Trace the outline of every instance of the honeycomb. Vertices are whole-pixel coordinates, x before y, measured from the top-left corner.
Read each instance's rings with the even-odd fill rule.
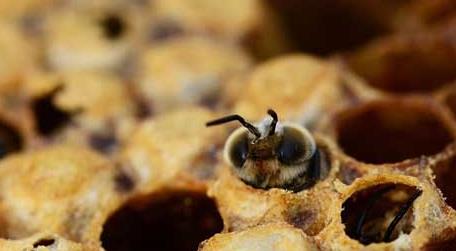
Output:
[[[136,250],[183,251],[406,250],[451,250],[456,249],[456,156],[456,4],[453,0],[363,1],[344,0],[324,1],[298,0],[98,0],[0,1],[0,251],[117,251]]]

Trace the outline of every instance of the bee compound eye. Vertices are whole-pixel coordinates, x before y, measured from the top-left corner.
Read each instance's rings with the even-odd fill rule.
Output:
[[[236,136],[230,144],[229,143],[228,150],[228,157],[232,164],[237,168],[241,168],[245,162],[247,158],[248,154],[248,138],[247,133],[243,133]]]
[[[285,165],[289,165],[294,164],[302,160],[304,160],[313,155],[313,150],[314,150],[312,146],[313,142],[309,142],[314,139],[307,138],[308,135],[304,135],[299,130],[292,128],[284,128],[283,136],[281,141],[278,145],[276,150],[279,161]]]

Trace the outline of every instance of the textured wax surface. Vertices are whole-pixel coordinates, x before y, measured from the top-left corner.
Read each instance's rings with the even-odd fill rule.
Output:
[[[22,0],[0,2],[0,249],[8,251],[121,251],[126,250],[199,251],[390,250],[451,250],[456,249],[456,70],[456,2],[451,0],[366,1],[262,0]],[[207,127],[205,123],[234,114],[243,119]],[[241,125],[259,126],[262,142]],[[277,116],[276,131],[270,134],[276,112]]]

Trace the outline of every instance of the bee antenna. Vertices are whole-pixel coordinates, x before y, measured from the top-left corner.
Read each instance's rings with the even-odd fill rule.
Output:
[[[257,128],[248,122],[242,117],[240,115],[234,114],[235,115],[231,115],[214,120],[206,123],[206,126],[211,126],[218,125],[226,123],[233,121],[238,121],[246,128],[253,134],[258,138],[262,135],[261,134]]]
[[[389,242],[391,240],[391,236],[396,226],[403,217],[412,206],[414,201],[421,195],[423,191],[421,190],[417,190],[407,201],[406,203],[402,205],[399,211],[389,225],[384,235],[383,241],[385,242]]]
[[[374,205],[383,195],[392,190],[395,186],[394,185],[390,185],[388,186],[383,188],[375,192],[374,194],[369,200],[366,204],[366,206],[361,213],[361,214],[357,220],[356,227],[354,233],[357,238],[361,238],[363,241],[364,239],[363,235],[362,237],[362,232],[363,226],[368,215],[371,210],[374,206]]]
[[[267,113],[273,118],[273,119],[270,125],[269,136],[274,134],[275,133],[275,129],[278,121],[278,117],[277,113],[273,110],[272,109],[268,109]]]

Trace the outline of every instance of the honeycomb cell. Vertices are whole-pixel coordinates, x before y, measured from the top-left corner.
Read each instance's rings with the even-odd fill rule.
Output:
[[[247,230],[221,234],[218,234],[202,244],[198,250],[203,251],[210,251],[214,250],[221,251],[229,251],[233,250],[246,251],[262,251],[266,250],[285,251],[292,251],[305,250],[312,251],[317,250],[315,243],[307,236],[297,229],[285,224],[266,224],[260,226],[254,227]]]
[[[213,200],[207,197],[204,193],[180,190],[153,193],[147,198],[142,198],[137,201],[132,201],[116,211],[107,221],[104,225],[101,240],[103,248],[107,251],[124,251],[131,250],[144,251],[149,250],[172,251],[193,251],[197,249],[200,242],[221,231],[223,227],[223,223],[216,206]]]
[[[264,112],[270,108],[274,109],[281,118],[287,120],[296,121],[310,127],[328,111],[335,105],[340,103],[342,98],[341,87],[341,83],[344,82],[350,86],[352,82],[342,80],[344,77],[335,64],[306,54],[292,54],[275,58],[260,64],[242,78],[236,79],[225,88],[224,93],[224,98],[228,100],[227,103],[233,103],[235,112],[252,120],[259,120],[264,116]]]
[[[1,158],[8,154],[12,152],[16,152],[22,150],[24,146],[24,140],[19,130],[5,122],[0,120],[0,158]]]
[[[436,186],[440,189],[442,193],[446,203],[454,209],[456,209],[456,190],[454,189],[454,185],[456,181],[456,156],[449,156],[448,159],[438,163],[433,169],[435,176],[435,182]]]
[[[25,91],[30,100],[30,106],[35,124],[35,130],[47,142],[56,142],[87,146],[105,154],[110,154],[116,150],[119,142],[125,136],[129,136],[128,131],[134,120],[136,108],[122,80],[115,75],[104,72],[84,71],[68,71],[64,73],[48,73],[42,72],[31,75],[24,84]]]
[[[62,128],[66,125],[71,121],[72,114],[63,110],[58,108],[53,102],[53,99],[59,90],[57,88],[56,90],[44,96],[34,99],[31,106],[34,116],[36,122],[36,126],[38,131],[41,135],[49,136],[53,133]]]
[[[220,2],[208,0],[190,0],[186,1],[174,0],[154,0],[150,6],[150,11],[152,14],[152,23],[149,29],[151,31],[150,39],[155,42],[185,34],[194,34],[201,36],[216,38],[225,41],[233,42],[248,49],[259,58],[269,57],[288,50],[289,48],[289,42],[287,37],[283,35],[282,25],[280,21],[265,3],[260,0],[233,0],[229,2]]]
[[[87,241],[95,235],[92,231],[97,231],[99,219],[104,217],[105,210],[117,203],[118,195],[114,189],[114,170],[108,160],[95,153],[83,148],[60,146],[55,146],[26,154],[22,153],[10,156],[1,161],[1,174],[0,178],[1,196],[0,204],[1,208],[0,219],[2,223],[0,230],[1,238],[19,240],[30,236],[41,231],[48,231],[59,234],[72,241],[81,243]]]
[[[245,0],[241,1],[237,0],[231,1],[223,4],[208,0],[191,0],[187,1],[171,0],[156,0],[151,6],[160,20],[167,19],[179,24],[187,30],[198,32],[211,33],[215,35],[229,39],[236,40],[253,30],[259,27],[262,16],[264,15],[261,2],[256,0]]]
[[[455,118],[456,118],[456,85],[452,85],[452,88],[449,88],[444,95],[444,103],[450,110]]]
[[[408,159],[433,155],[439,153],[449,144],[454,140],[452,129],[452,124],[437,104],[429,100],[395,99],[390,100],[375,101],[341,112],[337,117],[335,122],[337,142],[346,154],[360,161],[373,164],[395,163]]]
[[[330,151],[325,141],[318,139],[317,143],[320,150],[321,157],[320,170],[320,176],[314,185],[303,190],[295,192],[281,188],[272,188],[267,190],[255,188],[245,183],[233,172],[228,164],[221,165],[219,174],[216,182],[211,183],[209,189],[208,194],[216,200],[218,208],[224,220],[225,228],[228,232],[248,229],[253,226],[278,222],[285,222],[301,230],[306,234],[310,236],[314,236],[324,229],[327,224],[328,215],[330,210],[331,202],[334,198],[334,190],[327,185],[333,181],[335,170],[330,168],[334,166],[334,159],[326,151]],[[319,198],[317,201],[313,198]]]
[[[365,245],[372,243],[385,242],[390,242],[398,238],[400,233],[409,234],[413,229],[413,210],[410,209],[415,199],[420,195],[420,191],[413,187],[405,185],[391,183],[378,185],[364,189],[353,194],[343,203],[342,221],[345,226],[345,232],[350,238],[355,239]],[[402,218],[397,217],[402,214]]]
[[[387,27],[384,27],[364,11],[360,11],[346,3],[349,1],[325,1],[293,0],[268,0],[267,2],[274,8],[285,24],[285,30],[295,43],[297,48],[304,52],[322,55],[326,55],[355,48],[387,32]]]
[[[240,74],[249,69],[252,63],[251,59],[241,48],[215,40],[193,36],[177,38],[150,48],[144,51],[140,59],[139,74],[138,79],[136,84],[139,92],[151,109],[156,112],[163,112],[191,105],[201,105],[215,108],[220,97],[222,87],[230,76]]]
[[[54,69],[61,70],[85,70],[96,69],[113,70],[120,66],[127,56],[131,49],[132,37],[132,27],[129,26],[130,19],[126,18],[129,12],[125,10],[122,14],[113,12],[107,8],[93,9],[89,11],[85,10],[69,9],[62,8],[61,11],[53,13],[47,17],[47,27],[48,33],[45,53],[50,66]]]
[[[184,109],[156,116],[137,125],[134,132],[126,142],[119,157],[121,165],[135,175],[141,186],[141,190],[147,193],[163,185],[172,185],[174,180],[180,180],[180,184],[189,182],[193,185],[206,183],[216,177],[220,150],[222,146],[225,135],[224,129],[220,127],[212,130],[207,129],[204,124],[215,116],[213,112],[206,109],[190,106]]]
[[[434,241],[426,245],[421,249],[424,251],[430,251],[449,250],[454,250],[456,247],[456,237],[452,236],[454,237],[448,238],[444,237],[444,239],[442,240]]]
[[[454,18],[440,27],[430,30],[395,35],[377,40],[367,46],[348,56],[348,64],[356,73],[365,78],[370,85],[374,87],[388,92],[401,94],[410,93],[428,93],[438,89],[456,79],[456,64],[454,64],[456,52],[456,48],[454,39],[448,39],[456,34],[456,29],[454,29],[456,22]]]

